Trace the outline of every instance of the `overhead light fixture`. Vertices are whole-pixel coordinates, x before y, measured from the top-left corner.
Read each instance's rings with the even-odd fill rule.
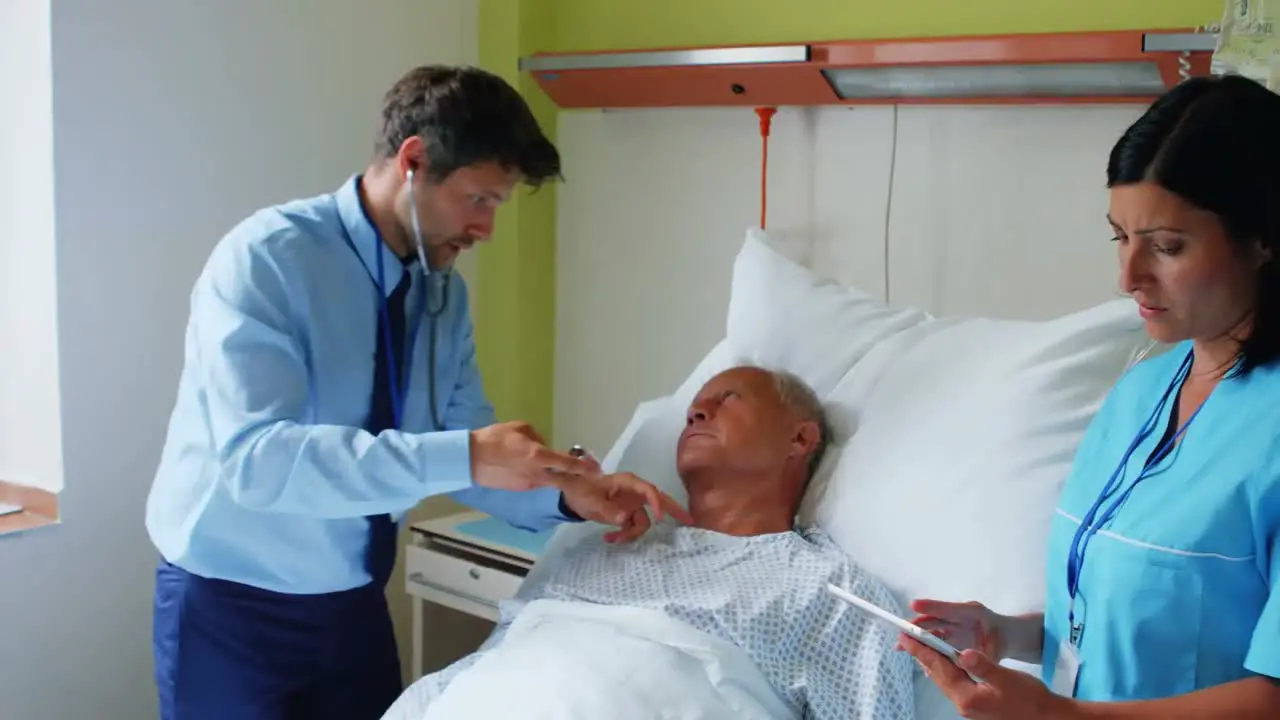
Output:
[[[1158,66],[1151,63],[1101,63],[1073,64],[1055,63],[1022,65],[980,65],[903,67],[829,68],[821,71],[831,84],[837,96],[842,100],[906,99],[1033,98],[1043,98],[1134,97],[1160,94],[1166,87]]]
[[[1145,102],[1187,77],[1206,74],[1218,38],[1212,33],[1171,30],[1097,32],[824,42],[803,44],[551,54],[541,53],[521,60],[520,69],[529,72],[556,104],[564,108],[615,108],[721,106],[810,106],[873,103],[938,103]]]
[[[779,45],[781,46],[733,47],[655,51],[591,53],[562,55],[536,56],[520,59],[519,66],[522,71],[536,72],[541,71],[590,70],[665,67],[688,67],[782,63],[805,63],[811,58],[809,45]]]

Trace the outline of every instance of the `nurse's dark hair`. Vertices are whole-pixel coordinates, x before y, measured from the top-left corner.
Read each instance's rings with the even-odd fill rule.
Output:
[[[1280,96],[1248,78],[1228,76],[1187,79],[1162,96],[1126,131],[1111,151],[1107,172],[1108,188],[1150,181],[1218,217],[1231,240],[1243,253],[1259,246],[1272,255],[1259,269],[1251,332],[1242,344],[1239,371],[1243,373],[1280,358],[1280,136]]]
[[[537,187],[545,182],[561,178],[561,161],[557,148],[544,134],[530,108],[519,92],[499,76],[481,69],[465,66],[426,65],[409,70],[384,96],[376,148],[376,155],[382,159],[394,157],[407,139],[417,135],[424,140],[430,177],[438,181],[446,178],[458,169],[480,163],[492,162],[519,173],[527,184]]]

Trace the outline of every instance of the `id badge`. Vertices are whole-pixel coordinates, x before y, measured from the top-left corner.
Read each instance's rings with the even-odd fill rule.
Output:
[[[1051,690],[1056,694],[1065,697],[1074,697],[1081,661],[1077,648],[1069,642],[1064,640],[1060,643],[1054,667]]]

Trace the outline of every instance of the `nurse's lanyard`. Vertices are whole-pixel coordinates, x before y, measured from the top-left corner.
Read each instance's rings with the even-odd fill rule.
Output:
[[[405,394],[417,335],[422,323],[415,323],[407,336],[405,350],[409,358],[403,378],[397,371],[400,359],[395,356],[391,337],[383,254],[383,241],[374,225],[374,253],[376,260],[377,284],[379,292],[380,313],[383,321],[383,341],[388,360],[389,384],[395,427],[400,430],[403,426],[403,411]],[[451,271],[445,271],[440,306],[432,309],[430,289],[426,286],[430,276],[430,268],[426,257],[413,190],[413,170],[406,173],[416,250],[424,272],[424,281],[422,305],[428,327],[428,403],[431,415],[433,432],[444,428],[439,418],[435,394],[436,334],[435,320],[447,309]]]
[[[1137,485],[1145,479],[1152,468],[1166,455],[1202,409],[1203,403],[1181,426],[1171,437],[1149,456],[1132,484],[1112,502],[1100,517],[1098,514],[1104,503],[1120,488],[1127,464],[1139,445],[1154,431],[1163,408],[1176,388],[1179,388],[1189,373],[1193,356],[1190,351],[1180,367],[1173,380],[1146,422],[1132,441],[1116,469],[1078,528],[1071,543],[1067,566],[1067,585],[1070,596],[1069,617],[1070,641],[1073,646],[1078,646],[1083,632],[1083,623],[1076,624],[1074,612],[1081,574],[1089,541],[1105,525],[1112,519]]]

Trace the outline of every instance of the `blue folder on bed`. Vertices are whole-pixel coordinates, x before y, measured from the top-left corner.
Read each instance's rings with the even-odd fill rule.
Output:
[[[514,548],[538,557],[555,530],[549,529],[536,533],[514,527],[504,521],[490,517],[455,525],[455,531],[478,540]]]

